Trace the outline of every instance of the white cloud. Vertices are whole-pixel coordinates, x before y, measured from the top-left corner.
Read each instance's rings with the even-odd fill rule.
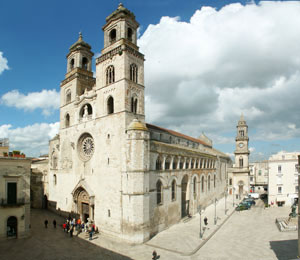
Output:
[[[53,138],[58,132],[59,128],[59,122],[54,123],[49,123],[51,124],[43,123],[30,125],[22,128],[23,127],[14,128],[10,125],[0,125],[0,136],[3,138],[9,138],[10,146],[10,150],[20,150],[28,156],[38,156],[41,154],[48,154],[48,144],[49,140]]]
[[[8,70],[9,69],[8,64],[8,62],[6,58],[4,57],[3,56],[3,52],[0,52],[0,75],[2,74],[4,70]]]
[[[300,109],[298,98],[300,94],[300,36],[298,28],[300,27],[300,2],[269,2],[260,2],[257,6],[253,1],[246,5],[236,4],[230,4],[219,10],[209,7],[204,7],[194,13],[189,22],[180,21],[179,17],[162,17],[159,24],[149,26],[139,40],[139,46],[145,55],[146,117],[149,122],[197,136],[203,131],[210,137],[234,131],[241,112],[243,112],[250,129],[255,130],[251,140],[265,139],[270,140],[281,138],[300,137],[300,113],[295,112]],[[230,141],[218,139],[218,143],[227,143]]]
[[[52,90],[43,90],[40,92],[32,92],[25,95],[21,93],[17,90],[13,90],[5,94],[1,97],[1,101],[4,105],[17,108],[31,111],[37,109],[42,109],[42,113],[47,116],[47,115],[51,114],[54,110],[59,109],[60,101],[60,94],[54,89]]]
[[[250,147],[249,149],[250,153],[253,153],[256,149],[254,147]]]

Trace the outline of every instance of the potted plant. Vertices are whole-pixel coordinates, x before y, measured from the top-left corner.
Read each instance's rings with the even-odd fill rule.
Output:
[[[15,150],[12,152],[13,156],[14,157],[19,158],[20,156],[20,151],[16,150]]]
[[[8,157],[8,153],[6,152],[4,152],[3,155],[4,157]]]

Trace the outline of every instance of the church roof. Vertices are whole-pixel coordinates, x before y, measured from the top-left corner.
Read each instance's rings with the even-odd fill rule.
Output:
[[[162,132],[165,132],[172,135],[183,138],[187,140],[189,140],[193,142],[199,143],[205,146],[210,147],[212,146],[209,144],[199,139],[188,136],[172,130],[167,129],[150,124],[147,123],[146,126],[149,129],[158,130]]]
[[[111,19],[115,18],[119,18],[125,15],[126,16],[130,16],[134,21],[135,19],[135,15],[130,11],[126,8],[124,7],[122,3],[120,3],[118,7],[113,13],[108,16],[107,16],[106,20],[107,24]]]
[[[81,46],[87,48],[89,51],[91,48],[91,46],[87,43],[84,41],[83,40],[82,34],[80,31],[79,36],[79,37],[77,41],[72,45],[71,46],[69,49],[71,51],[72,51],[76,50],[78,46]]]

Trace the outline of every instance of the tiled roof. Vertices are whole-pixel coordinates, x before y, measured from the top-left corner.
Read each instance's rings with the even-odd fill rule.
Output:
[[[152,130],[157,130],[163,132],[165,132],[175,136],[183,138],[187,140],[198,143],[210,148],[213,147],[203,141],[199,139],[188,136],[172,130],[167,129],[150,124],[147,123],[146,125],[149,130],[154,129]]]

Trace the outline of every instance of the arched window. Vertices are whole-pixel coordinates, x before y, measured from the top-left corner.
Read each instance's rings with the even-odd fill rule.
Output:
[[[71,101],[71,91],[69,88],[66,92],[66,103],[70,103]]]
[[[127,31],[127,36],[128,40],[132,41],[133,31],[131,28],[128,28]]]
[[[229,180],[229,184],[231,187],[232,183],[232,178],[230,178]]]
[[[109,34],[110,43],[112,43],[116,41],[116,29],[112,29]]]
[[[131,112],[135,113],[136,114],[137,113],[138,101],[137,97],[132,97],[131,100]]]
[[[70,125],[70,115],[68,114],[66,114],[65,119],[65,127],[69,127]]]
[[[188,169],[189,167],[189,160],[187,158],[185,165],[185,169]]]
[[[73,59],[71,59],[70,62],[70,70],[72,70],[73,69],[75,64],[75,60]]]
[[[10,216],[7,220],[7,237],[13,238],[17,238],[17,232],[18,222],[16,217],[12,216]]]
[[[52,160],[52,169],[57,169],[57,157],[54,151],[52,154],[51,162]]]
[[[85,57],[83,57],[82,60],[82,68],[86,70],[88,69],[88,59]]]
[[[243,158],[241,156],[239,159],[239,166],[240,168],[243,167]]]
[[[182,159],[180,159],[179,168],[179,169],[183,169],[183,163]]]
[[[156,184],[157,200],[157,205],[163,204],[162,203],[162,184],[160,180],[158,180]]]
[[[93,111],[92,107],[91,105],[87,103],[88,104],[83,105],[80,111],[79,116],[80,114],[80,119],[85,118],[91,118]]]
[[[176,199],[176,183],[175,178],[172,182],[171,189],[172,187],[172,196],[171,194],[172,198],[172,201],[175,201]]]
[[[196,188],[197,184],[196,186],[197,182],[197,181],[196,177],[194,177],[193,182],[193,192],[194,198],[195,200],[197,196],[197,192]]]
[[[201,192],[204,192],[204,176],[202,176],[201,181]]]
[[[161,161],[159,155],[156,161],[156,170],[161,170],[162,169],[161,165]]]
[[[114,113],[114,100],[112,96],[110,96],[107,101],[107,113],[110,114]]]
[[[130,67],[130,80],[131,80],[136,83],[138,82],[138,68],[136,64],[131,64]]]
[[[57,183],[57,177],[55,173],[53,176],[53,184],[56,185]]]
[[[115,82],[115,75],[114,66],[110,65],[106,70],[106,83],[107,85]]]
[[[209,174],[208,179],[208,191],[210,191],[210,185],[211,179]]]
[[[194,160],[191,160],[191,169],[195,168],[194,167]]]
[[[216,188],[216,175],[214,175],[214,188]]]
[[[198,169],[198,159],[196,159],[195,165],[195,169]]]

